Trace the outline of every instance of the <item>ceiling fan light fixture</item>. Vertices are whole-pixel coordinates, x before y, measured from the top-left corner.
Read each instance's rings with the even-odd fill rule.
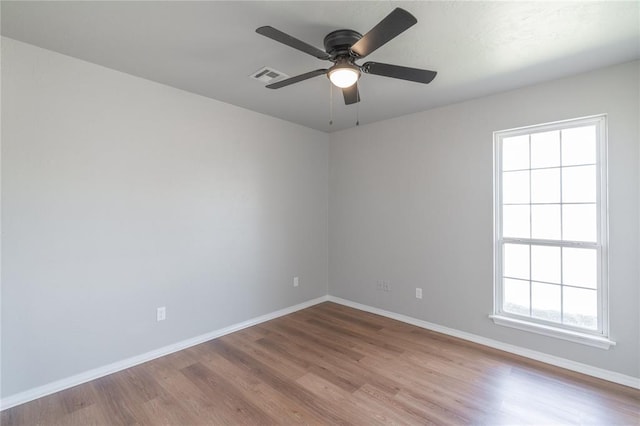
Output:
[[[331,82],[336,86],[340,88],[346,88],[351,86],[356,83],[360,76],[360,72],[358,68],[354,66],[347,64],[337,64],[329,70],[328,75]]]

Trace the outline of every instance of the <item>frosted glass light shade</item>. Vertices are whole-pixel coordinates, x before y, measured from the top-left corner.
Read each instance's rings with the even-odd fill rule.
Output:
[[[357,69],[344,67],[345,68],[335,68],[329,72],[329,78],[332,83],[336,86],[340,88],[346,88],[351,86],[357,82],[360,73]]]

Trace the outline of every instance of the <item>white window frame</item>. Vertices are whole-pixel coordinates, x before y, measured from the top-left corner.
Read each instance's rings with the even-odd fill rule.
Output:
[[[494,312],[490,316],[496,324],[510,327],[606,349],[616,344],[609,338],[608,295],[608,217],[607,186],[607,139],[606,114],[599,115],[499,131],[494,132]],[[567,241],[544,240],[529,238],[505,238],[502,234],[502,142],[504,138],[540,132],[558,130],[595,124],[597,133],[596,140],[597,156],[596,160],[597,178],[596,202],[598,219],[597,242],[590,243]],[[598,326],[596,331],[506,312],[503,309],[503,245],[508,243],[542,245],[550,245],[556,247],[588,247],[597,249],[598,263],[597,293],[598,303]]]

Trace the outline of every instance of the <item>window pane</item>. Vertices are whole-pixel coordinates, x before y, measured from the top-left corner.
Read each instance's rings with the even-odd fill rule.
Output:
[[[514,238],[530,238],[530,217],[529,206],[511,205],[513,206],[503,206],[503,213],[502,217],[503,227],[503,236]]]
[[[560,168],[550,169],[535,170],[531,171],[531,203],[560,203]]]
[[[597,286],[597,251],[594,249],[570,248],[567,247],[563,249],[562,261],[563,269],[563,283],[568,285],[584,287],[595,289]]]
[[[529,171],[514,171],[512,172],[507,172],[503,173],[502,183],[503,187],[503,203],[507,204],[514,203],[530,203],[529,190]]]
[[[505,312],[528,316],[529,316],[529,308],[530,304],[529,299],[529,282],[527,281],[508,279],[504,279],[504,289],[503,308]]]
[[[521,135],[521,136],[502,138],[502,170],[514,170],[529,169],[529,140],[528,135]]]
[[[560,132],[556,130],[554,131],[531,134],[531,168],[550,167],[555,167],[560,165]]]
[[[532,299],[531,316],[537,318],[555,322],[561,322],[561,286],[559,285],[548,284],[532,282]]]
[[[531,207],[532,212],[531,229],[532,238],[558,240],[561,238],[560,217],[560,205],[535,205]]]
[[[529,279],[529,246],[520,244],[504,244],[504,255],[503,274],[507,277]]]
[[[596,290],[584,289],[569,287],[563,287],[563,322],[566,324],[575,325],[581,327],[593,329],[597,329],[597,294]]]
[[[579,167],[568,167],[562,169],[562,199],[564,203],[577,202],[596,202],[596,166],[581,166]]]
[[[593,242],[597,242],[597,229],[596,204],[584,204],[574,205],[568,204],[563,206],[563,239],[567,240]]]
[[[562,130],[562,165],[571,165],[596,164],[596,126],[587,126]]]
[[[531,246],[531,279],[534,280],[561,284],[561,254],[560,247],[542,246]]]

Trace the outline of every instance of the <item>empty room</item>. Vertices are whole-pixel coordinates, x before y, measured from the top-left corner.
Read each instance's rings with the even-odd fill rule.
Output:
[[[532,425],[563,424],[640,425],[640,2],[626,1],[1,1],[1,267],[0,424],[5,425],[80,425],[435,424]]]

